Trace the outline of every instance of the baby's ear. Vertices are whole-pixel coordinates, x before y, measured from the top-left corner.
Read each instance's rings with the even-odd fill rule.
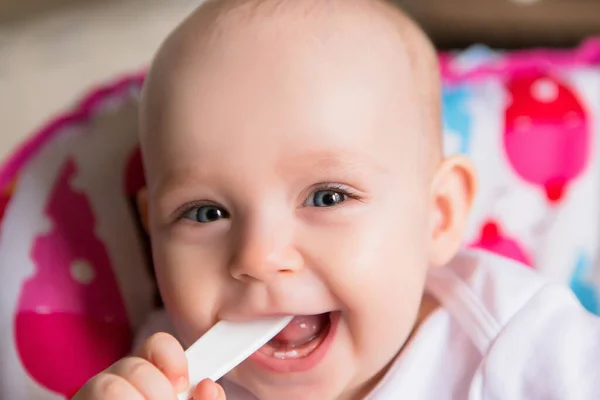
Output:
[[[429,261],[431,267],[438,267],[446,264],[455,256],[463,242],[471,208],[476,191],[476,177],[474,169],[469,160],[463,156],[453,156],[444,160],[436,171],[431,188],[431,200],[432,214],[430,232],[431,243]]]
[[[147,233],[149,233],[148,216],[148,195],[147,188],[143,186],[138,192],[136,198],[138,211],[141,219],[142,225]]]

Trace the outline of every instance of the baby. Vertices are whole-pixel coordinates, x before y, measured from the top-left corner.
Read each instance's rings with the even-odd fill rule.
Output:
[[[297,318],[275,338],[217,384],[206,380],[195,388],[194,399],[264,400],[335,399],[600,399],[600,383],[594,366],[600,361],[600,320],[585,312],[566,288],[546,281],[516,263],[488,254],[459,251],[476,185],[472,166],[462,157],[443,158],[441,147],[440,83],[435,50],[421,30],[400,11],[383,0],[216,0],[206,2],[165,41],[149,73],[142,100],[141,141],[147,177],[147,209],[156,275],[164,303],[178,338],[162,332],[148,339],[135,357],[123,359],[87,383],[74,399],[167,400],[188,387],[186,358],[181,344],[189,346],[219,320],[246,320],[275,315],[293,315]]]

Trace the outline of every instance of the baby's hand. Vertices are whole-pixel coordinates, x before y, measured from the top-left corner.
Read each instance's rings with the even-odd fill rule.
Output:
[[[156,334],[146,341],[136,357],[130,357],[124,358],[90,380],[75,396],[72,400],[177,400],[177,394],[182,392],[189,386],[187,366],[187,360],[183,349],[175,338],[167,334]],[[207,380],[200,383],[193,391],[193,400],[225,400],[224,390],[216,383]]]

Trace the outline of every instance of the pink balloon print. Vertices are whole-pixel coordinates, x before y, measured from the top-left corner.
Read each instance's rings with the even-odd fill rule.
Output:
[[[511,97],[511,105],[506,109],[505,118],[504,147],[508,158],[515,172],[526,181],[542,187],[550,204],[559,202],[564,196],[569,183],[580,175],[587,164],[591,137],[589,120],[582,105],[573,91],[557,79],[548,75],[537,74],[533,76],[516,77],[508,83],[507,87]]]
[[[76,167],[73,161],[68,161],[59,176],[45,210],[52,223],[51,232],[37,238],[32,248],[31,257],[36,267],[35,275],[25,282],[21,290],[15,324],[16,345],[23,364],[31,377],[48,389],[69,398],[91,377],[106,368],[129,351],[132,341],[132,332],[117,282],[113,274],[110,260],[103,243],[95,234],[95,218],[85,195],[72,189],[69,183],[76,173]]]
[[[533,263],[530,257],[516,239],[509,237],[502,232],[498,223],[492,220],[489,220],[483,225],[480,236],[476,242],[471,245],[471,247],[483,249],[517,261],[529,267],[533,267]]]

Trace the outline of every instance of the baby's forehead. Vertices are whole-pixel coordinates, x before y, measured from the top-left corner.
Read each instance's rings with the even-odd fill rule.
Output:
[[[328,31],[331,37],[322,36],[316,39],[314,30],[299,30],[284,17],[274,15],[272,19],[259,21],[280,21],[274,25],[233,28],[220,24],[221,33],[205,32],[198,25],[208,14],[199,11],[168,40],[156,59],[146,84],[142,112],[142,148],[155,154],[177,147],[179,154],[191,149],[194,142],[211,155],[253,146],[274,146],[283,141],[296,147],[318,145],[335,155],[339,142],[327,143],[327,138],[346,139],[345,146],[361,149],[365,142],[383,140],[378,134],[385,130],[381,126],[396,124],[397,138],[408,133],[425,135],[424,128],[410,123],[424,106],[435,110],[435,77],[430,78],[432,90],[422,89],[423,80],[415,75],[413,53],[429,51],[418,43],[407,44],[380,28],[380,24],[368,26],[369,19],[348,11],[351,18],[359,18],[367,27],[361,30],[351,24]],[[371,130],[370,136],[353,142],[352,129]],[[313,19],[301,20],[294,13],[298,26],[314,23]],[[433,93],[428,97],[422,98],[420,91]],[[329,14],[321,12],[317,18],[328,18]],[[388,98],[380,96],[387,90]],[[370,118],[371,126],[365,124]],[[429,105],[421,104],[424,99]]]

